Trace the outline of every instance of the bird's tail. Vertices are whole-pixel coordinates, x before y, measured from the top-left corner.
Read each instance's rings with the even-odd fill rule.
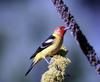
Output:
[[[32,62],[32,63],[29,68],[27,72],[26,71],[25,76],[27,76],[32,69],[36,63],[37,62]]]

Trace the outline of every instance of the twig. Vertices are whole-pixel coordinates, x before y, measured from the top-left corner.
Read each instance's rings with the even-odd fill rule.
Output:
[[[78,25],[74,19],[74,18],[70,13],[68,7],[64,4],[63,0],[51,0],[59,13],[60,13],[61,17],[64,21],[64,23],[65,23],[67,27],[71,29],[72,33],[79,45],[81,49],[87,58],[91,65],[95,67],[95,68],[99,75],[100,73],[100,60],[96,54],[95,50],[93,48],[89,43],[85,36],[80,29]]]

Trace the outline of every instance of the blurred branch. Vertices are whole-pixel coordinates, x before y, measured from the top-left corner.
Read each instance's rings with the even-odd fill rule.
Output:
[[[70,13],[68,7],[67,8],[66,4],[64,4],[63,0],[52,0],[53,3],[57,10],[60,14],[62,19],[63,19],[65,24],[66,24],[67,28],[71,28],[70,29],[74,37],[78,43],[81,49],[87,58],[91,65],[95,67],[95,68],[99,75],[100,73],[100,60],[96,54],[95,50],[93,48],[89,43],[85,36],[80,29],[78,25],[74,19],[74,18]]]
[[[56,55],[52,57],[50,62],[51,62],[49,66],[47,67],[49,68],[42,76],[41,82],[63,82],[63,81],[65,77],[65,70],[67,66],[71,63],[70,59],[66,58],[65,57],[65,56],[67,52],[68,51],[64,48],[60,50]]]

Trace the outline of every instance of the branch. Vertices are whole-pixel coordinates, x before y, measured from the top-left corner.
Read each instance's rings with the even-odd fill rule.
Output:
[[[70,59],[66,58],[65,57],[65,56],[67,52],[68,51],[64,48],[62,49],[60,49],[60,50],[56,55],[52,57],[50,62],[51,62],[49,66],[48,65],[48,70],[42,75],[41,82],[63,82],[63,81],[65,77],[65,70],[67,66],[71,63]]]
[[[70,28],[74,37],[78,43],[81,49],[85,55],[92,66],[95,67],[95,68],[99,75],[100,73],[100,60],[96,54],[95,50],[93,48],[89,43],[85,36],[80,29],[78,25],[74,19],[74,18],[70,13],[68,7],[64,4],[63,0],[51,0],[59,13],[60,13],[61,17],[64,21],[64,22],[66,25],[66,26]]]

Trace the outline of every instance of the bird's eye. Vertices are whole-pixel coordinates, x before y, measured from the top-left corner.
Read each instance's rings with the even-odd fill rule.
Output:
[[[60,30],[63,30],[63,28],[60,28]]]

